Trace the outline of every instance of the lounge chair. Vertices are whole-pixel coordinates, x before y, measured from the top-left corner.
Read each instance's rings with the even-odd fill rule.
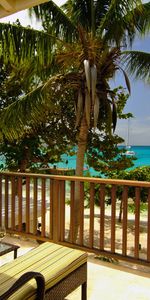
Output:
[[[0,294],[1,300],[6,291],[19,279],[23,275],[23,280],[25,277],[24,273],[33,272],[40,273],[44,277],[45,283],[45,295],[43,299],[59,300],[63,299],[78,287],[81,286],[81,299],[86,300],[87,298],[86,292],[87,278],[87,255],[85,252],[49,242],[46,242],[35,248],[24,255],[19,257],[11,262],[6,264],[0,268]],[[38,289],[36,289],[35,281],[33,279],[26,283],[18,290],[11,297],[11,299],[18,300],[33,299],[37,299],[41,300],[42,298],[38,296],[39,283],[37,283]],[[37,290],[37,297],[36,294],[36,290]]]
[[[36,297],[37,299],[42,300],[44,299],[45,295],[45,280],[42,274],[41,274],[37,272],[28,272],[24,274],[6,291],[6,292],[0,296],[0,300],[7,300],[11,296],[26,283],[32,279],[33,278],[35,278],[37,284]]]

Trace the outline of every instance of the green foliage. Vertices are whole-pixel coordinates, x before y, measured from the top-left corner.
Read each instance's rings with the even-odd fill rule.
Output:
[[[72,119],[73,115],[69,114],[72,109],[72,104],[70,101],[70,105],[66,105],[63,97],[60,97],[59,106],[56,102],[54,109],[51,113],[47,113],[46,108],[42,117],[43,122],[39,122],[35,125],[28,121],[28,126],[22,125],[22,131],[21,138],[15,139],[8,139],[9,134],[5,136],[4,131],[0,143],[0,155],[5,156],[5,163],[0,166],[1,169],[7,169],[13,171],[19,170],[23,172],[27,171],[37,171],[39,168],[48,166],[49,163],[53,164],[61,160],[61,155],[69,151],[73,144],[74,145],[75,136],[73,129]],[[0,78],[0,112],[2,113],[9,104],[12,105],[18,101],[19,96],[29,90],[34,84],[34,76],[32,81],[26,79],[25,66],[18,68],[16,74],[14,71],[14,67],[9,66],[9,67],[2,64],[2,70]],[[72,131],[68,127],[68,118],[69,118]],[[17,119],[19,114],[14,110]],[[42,111],[38,109],[38,113],[42,115]],[[26,71],[29,71],[29,65],[27,65]],[[64,118],[62,111],[66,113]]]
[[[110,177],[112,172],[120,172],[120,170],[123,170],[133,166],[133,157],[128,157],[124,154],[124,150],[120,148],[118,148],[118,144],[124,141],[121,138],[116,135],[112,136],[100,133],[95,132],[90,136],[87,154],[87,161],[89,165],[90,166],[94,168],[95,170],[100,172],[100,174],[106,177]]]
[[[26,135],[26,127],[29,134],[37,134],[40,141],[45,141],[46,145],[53,148],[56,154],[68,151],[68,144],[74,145],[78,143],[82,134],[81,122],[86,118],[84,134],[88,136],[88,143],[84,145],[87,150],[87,158],[89,165],[108,175],[116,169],[121,170],[133,166],[131,160],[122,155],[116,145],[123,140],[116,136],[111,136],[115,128],[117,117],[122,118],[132,117],[130,113],[124,115],[123,110],[127,99],[124,91],[111,90],[109,82],[118,70],[123,72],[127,89],[130,94],[130,84],[127,75],[120,65],[122,57],[122,44],[125,49],[133,40],[136,33],[145,34],[150,27],[150,5],[143,5],[141,0],[127,1],[118,0],[112,1],[91,1],[90,6],[87,1],[76,1],[67,1],[62,9],[50,1],[31,9],[31,15],[35,14],[37,18],[41,20],[44,30],[40,31],[22,27],[18,21],[15,25],[0,23],[0,58],[4,66],[14,68],[9,81],[7,75],[7,93],[14,93],[12,82],[19,93],[12,96],[16,99],[7,100],[7,107],[1,111],[0,125],[1,133],[7,141],[16,140],[20,142]],[[147,64],[149,68],[147,53],[143,64],[140,63],[139,53],[134,53],[131,61],[129,54],[124,52],[129,62],[135,61],[134,69],[140,64],[140,75]],[[86,76],[88,70],[84,70],[83,62],[89,62],[89,71],[96,70],[96,76]],[[74,129],[76,115],[79,115],[78,129]],[[90,102],[87,96],[87,86],[89,86]],[[82,95],[82,103],[78,99],[80,90]],[[79,103],[81,108],[77,114]],[[90,85],[88,78],[92,78]],[[97,126],[96,131],[92,129]]]
[[[146,203],[142,203],[144,202],[140,203],[140,212],[144,212],[147,211],[148,208],[148,204]],[[128,212],[129,212],[134,214],[135,212],[135,204],[128,204]]]
[[[146,167],[146,166],[144,167],[138,167],[132,170],[128,170],[119,172],[115,172],[110,175],[112,179],[120,179],[138,181],[145,181],[149,182],[150,180],[150,167]],[[147,200],[148,193],[148,189],[146,188],[141,188],[140,191],[140,198],[142,202],[146,202]],[[134,199],[135,199],[135,188],[133,187],[129,187],[128,192],[128,197]],[[121,187],[119,187],[117,191],[117,196],[120,200],[121,199],[123,188]]]
[[[136,168],[133,170],[126,170],[118,172],[118,170],[109,173],[109,178],[113,179],[130,180],[141,181],[145,181],[149,182],[150,180],[150,167],[138,167],[140,168]],[[141,198],[140,209],[141,211],[145,211],[147,208],[147,206],[148,188],[141,188],[140,191],[140,200]],[[106,205],[110,205],[111,203],[111,193],[112,185],[108,183],[105,187],[105,201]],[[95,193],[94,200],[95,205],[98,206],[100,205],[99,200],[99,193],[100,185],[96,183],[95,187],[94,192]],[[87,182],[85,185],[86,205],[88,207],[89,207],[90,201],[90,196],[89,194],[90,186]],[[129,185],[128,192],[128,198],[133,198],[133,202],[135,199],[135,187],[130,187]],[[123,186],[118,186],[116,192],[116,196],[118,200],[121,200],[123,191]],[[129,212],[135,213],[135,206],[134,202],[133,203],[128,205]]]

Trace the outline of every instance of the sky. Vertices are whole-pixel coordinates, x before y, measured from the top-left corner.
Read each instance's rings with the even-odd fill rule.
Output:
[[[131,112],[135,118],[130,119],[129,122],[126,120],[118,120],[117,125],[116,131],[115,133],[119,135],[125,139],[125,142],[131,145],[150,145],[150,83],[147,84],[140,80],[135,80],[133,77],[129,76],[131,87],[131,94],[126,105],[125,112]],[[28,12],[25,10],[4,18],[0,20],[2,22],[14,22],[18,18],[23,26],[30,25],[39,28],[39,24],[35,20],[31,22],[28,17]],[[147,37],[142,39],[136,38],[132,48],[134,50],[144,51],[150,52],[150,35]],[[125,82],[123,77],[120,72],[113,81],[113,85],[117,87],[117,86],[121,85],[126,88]],[[55,0],[54,2],[58,5],[62,5],[66,0]],[[129,139],[127,142],[128,132],[128,125],[129,127]]]

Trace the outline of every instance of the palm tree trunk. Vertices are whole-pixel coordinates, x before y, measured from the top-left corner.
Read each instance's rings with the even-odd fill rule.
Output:
[[[76,176],[83,176],[84,159],[86,150],[87,144],[88,128],[85,116],[85,114],[82,119],[79,133],[78,140],[77,161],[76,159]],[[75,216],[74,229],[75,227],[74,234],[74,241],[78,240],[77,239],[79,229],[80,211],[80,184],[77,182],[76,181],[75,188],[75,206],[74,208],[75,212]]]

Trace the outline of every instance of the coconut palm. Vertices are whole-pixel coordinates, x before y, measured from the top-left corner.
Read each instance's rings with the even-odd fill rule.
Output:
[[[52,1],[35,7],[30,10],[31,15],[35,14],[37,18],[42,20],[43,26],[46,31],[39,31],[28,28],[24,28],[19,25],[1,24],[1,55],[5,63],[30,61],[34,67],[35,74],[41,74],[42,84],[19,101],[10,106],[1,116],[1,126],[7,135],[8,128],[10,125],[9,134],[15,135],[16,133],[14,124],[18,123],[17,130],[18,135],[21,130],[23,125],[34,116],[34,121],[42,117],[38,107],[45,101],[56,98],[60,92],[66,89],[73,89],[74,93],[74,100],[76,104],[76,126],[79,132],[78,137],[78,150],[76,175],[82,175],[83,170],[84,156],[86,149],[88,132],[91,127],[99,126],[105,121],[107,129],[111,129],[112,122],[115,130],[116,118],[116,111],[115,98],[109,86],[109,81],[114,75],[119,68],[124,74],[128,89],[130,92],[130,86],[128,78],[121,66],[121,58],[125,61],[131,72],[140,77],[149,76],[150,65],[149,54],[128,51],[120,52],[132,43],[137,32],[143,35],[148,32],[150,24],[150,3],[142,5],[142,1],[137,0],[127,1],[95,1],[91,0],[83,1],[69,1],[61,8],[57,7]],[[19,120],[15,117],[14,110],[19,112]],[[24,110],[29,111],[28,117],[25,117]],[[45,81],[49,75],[49,78],[45,84]]]
[[[47,109],[53,107],[53,101],[58,102],[61,95],[66,96],[72,93],[72,99],[75,103],[77,138],[78,149],[77,154],[76,175],[81,176],[83,172],[84,156],[86,151],[88,134],[91,129],[97,128],[100,130],[106,130],[109,134],[115,129],[117,116],[116,102],[117,98],[110,88],[110,80],[119,69],[124,75],[127,87],[130,93],[130,84],[127,75],[122,64],[123,62],[136,77],[150,77],[150,54],[128,51],[126,49],[131,46],[137,33],[144,35],[148,33],[150,28],[150,3],[144,4],[139,0],[106,0],[102,1],[86,0],[68,0],[62,8],[58,7],[51,1],[36,7],[30,11],[31,15],[35,14],[42,22],[44,31],[39,31],[15,25],[5,24],[0,25],[1,29],[0,38],[1,43],[0,54],[2,60],[5,64],[10,63],[22,63],[27,60],[31,62],[36,76],[40,77],[41,83],[32,91],[23,97],[16,103],[10,105],[1,115],[0,126],[7,136],[7,131],[11,136],[20,135],[23,126],[33,119],[34,122],[42,118],[43,114],[42,109],[48,102]],[[77,189],[76,202],[77,216],[79,209],[79,195]]]

